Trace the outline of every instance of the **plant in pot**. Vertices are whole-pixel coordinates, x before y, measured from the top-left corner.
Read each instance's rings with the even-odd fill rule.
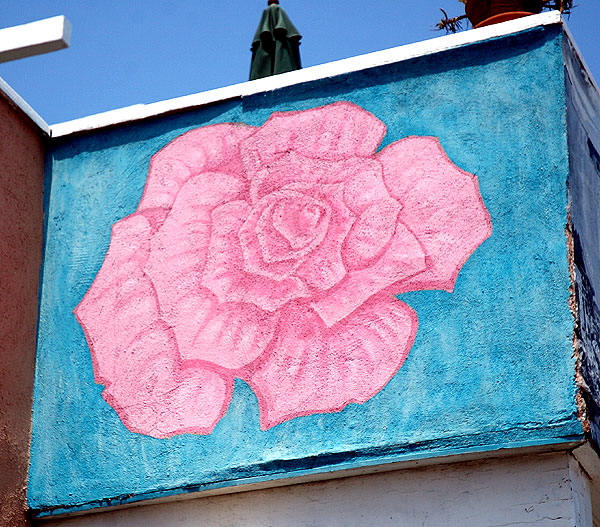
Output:
[[[448,17],[445,11],[441,10],[445,17],[436,25],[436,29],[442,29],[448,32],[455,32],[461,29],[464,20],[468,19],[473,28],[481,27],[521,17],[539,13],[545,10],[556,9],[567,15],[573,7],[572,0],[458,0],[465,4],[465,14],[457,17]]]

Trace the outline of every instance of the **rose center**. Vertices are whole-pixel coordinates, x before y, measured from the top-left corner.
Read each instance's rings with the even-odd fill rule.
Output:
[[[327,219],[327,210],[321,205],[314,202],[305,203],[288,200],[285,200],[274,207],[272,217],[273,227],[286,239],[293,250],[301,250],[310,244],[319,234],[326,225]]]
[[[240,240],[246,251],[248,263],[250,267],[250,250],[254,239],[259,246],[263,261],[268,264],[275,264],[287,261],[293,266],[300,265],[302,259],[317,247],[327,234],[331,215],[331,208],[328,203],[296,190],[286,189],[266,196],[251,213],[240,232]]]

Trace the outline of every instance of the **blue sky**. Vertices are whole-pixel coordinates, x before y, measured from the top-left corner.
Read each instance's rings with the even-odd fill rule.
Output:
[[[48,123],[52,124],[138,103],[149,103],[229,85],[247,80],[250,57],[249,45],[267,0],[250,0],[178,2],[171,0],[148,0],[144,2],[60,0],[32,0],[25,2],[10,2],[4,5],[0,14],[0,27],[8,27],[62,14],[66,15],[73,25],[71,49],[0,65],[0,74]],[[437,37],[444,33],[431,30],[441,15],[439,7],[454,15],[462,14],[463,5],[456,0],[382,0],[375,2],[352,0],[281,0],[281,4],[303,35],[301,53],[304,67]],[[598,47],[598,24],[599,0],[581,0],[569,19],[568,24],[595,78],[600,80],[600,51]]]

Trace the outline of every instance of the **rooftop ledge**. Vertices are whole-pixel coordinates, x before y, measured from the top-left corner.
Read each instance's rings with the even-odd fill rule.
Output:
[[[0,78],[0,90],[4,91],[44,132],[56,138],[141,120],[188,109],[274,90],[296,84],[313,81],[424,56],[532,29],[536,27],[562,24],[569,38],[573,40],[567,27],[558,11],[551,11],[498,24],[449,35],[310,67],[287,73],[159,102],[148,104],[138,104],[77,119],[49,126],[43,120],[34,110],[5,83]],[[587,68],[579,50],[574,46],[582,63]]]
[[[25,114],[45,135],[50,136],[51,132],[50,127],[20,95],[0,77],[0,92]]]

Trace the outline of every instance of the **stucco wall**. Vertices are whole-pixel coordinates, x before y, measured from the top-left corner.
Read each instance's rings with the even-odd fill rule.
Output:
[[[38,298],[38,283],[42,237],[42,194],[44,155],[42,139],[36,127],[0,93],[0,306],[0,450],[0,527],[18,527],[26,524],[26,484],[31,426],[31,412]]]
[[[564,453],[533,455],[407,470],[221,496],[209,497],[160,505],[144,506],[75,518],[38,523],[40,527],[170,527],[174,525],[181,527],[372,527],[465,527],[592,527],[589,485],[586,477],[569,454]]]
[[[577,413],[569,264],[566,235],[568,158],[561,27],[556,24],[454,50],[234,99],[164,117],[64,138],[54,143],[41,306],[29,504],[36,514],[50,515],[173,495],[425,457],[581,440],[584,434]],[[333,295],[282,297],[281,289],[252,286],[274,271],[259,260],[255,234],[278,222],[280,234],[294,231],[268,205],[283,197],[282,182],[290,184],[281,210],[292,215],[311,201],[315,211],[343,210],[340,197],[361,218],[353,232],[338,213],[335,249],[365,249],[362,264],[349,257],[342,262],[365,279],[333,282]],[[459,255],[447,282],[416,279],[381,280],[381,274],[403,268],[397,255],[419,256],[419,244],[426,249],[425,265],[442,255]],[[485,224],[482,202],[492,224],[465,253],[455,250],[466,237],[453,227],[458,217],[466,231]],[[407,241],[415,231],[418,243],[403,246],[388,261],[378,257],[392,230]],[[464,193],[472,197],[449,209],[439,203]],[[258,269],[250,282],[240,270],[240,243],[244,243],[245,273]],[[236,284],[217,273],[232,266]],[[359,299],[336,320],[328,315]],[[283,278],[301,268],[298,256]],[[348,232],[357,234],[351,245],[342,239]],[[392,311],[414,315],[391,319]],[[315,185],[315,173],[328,184]],[[381,197],[386,207],[371,207]]]
[[[587,407],[587,416],[590,422],[590,432],[596,443],[600,445],[600,306],[597,295],[600,290],[600,216],[598,210],[600,198],[600,96],[595,86],[582,69],[577,56],[568,42],[565,42],[566,76],[566,87],[568,95],[568,117],[570,162],[569,192],[570,196],[577,306],[579,318],[577,340],[583,396]]]

